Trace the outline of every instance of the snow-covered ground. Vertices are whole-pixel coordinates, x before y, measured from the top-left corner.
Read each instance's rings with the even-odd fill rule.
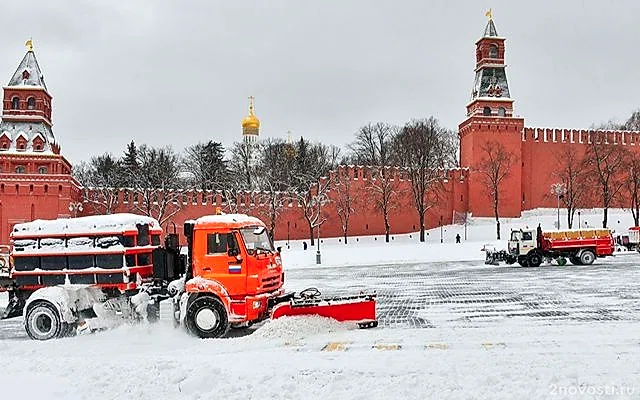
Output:
[[[467,229],[468,242],[453,244],[455,233],[464,234],[464,227],[443,227],[444,244],[440,244],[440,229],[430,230],[428,243],[415,243],[415,235],[396,236],[390,245],[369,236],[345,245],[332,238],[321,243],[322,266],[315,265],[315,248],[303,252],[301,242],[292,242],[283,256],[287,272],[286,287],[295,291],[312,285],[332,294],[369,289],[378,292],[380,327],[366,331],[317,317],[287,318],[267,322],[250,333],[242,331],[228,339],[196,340],[167,323],[130,325],[97,334],[44,342],[23,341],[19,318],[0,322],[0,391],[4,398],[75,399],[129,398],[144,399],[272,399],[320,398],[325,399],[619,399],[640,399],[640,254],[600,260],[594,266],[548,266],[535,269],[486,266],[480,247],[493,241],[494,224],[476,219]],[[556,218],[545,212],[515,221],[503,221],[503,236],[512,226],[536,226],[539,219],[548,230]],[[632,225],[630,215],[614,214],[612,227],[623,230]],[[600,215],[582,213],[582,220],[595,227]],[[0,294],[0,308],[6,301],[6,294]]]

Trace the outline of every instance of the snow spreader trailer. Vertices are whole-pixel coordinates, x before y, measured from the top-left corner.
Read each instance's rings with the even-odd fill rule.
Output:
[[[9,291],[9,303],[1,318],[10,318],[23,315],[26,332],[32,339],[43,340],[72,335],[79,330],[99,331],[127,320],[147,319],[152,322],[159,319],[159,302],[168,299],[172,305],[175,325],[184,327],[191,333],[202,338],[223,337],[230,328],[247,326],[266,319],[290,315],[320,315],[343,321],[353,321],[363,328],[376,326],[375,295],[364,293],[345,297],[323,298],[315,288],[298,293],[285,293],[283,289],[284,276],[279,249],[275,249],[261,220],[246,215],[220,213],[184,223],[184,234],[187,240],[187,251],[182,253],[177,233],[167,234],[161,246],[162,229],[156,219],[130,214],[118,214],[54,220],[41,220],[15,225],[11,235],[11,247],[8,259],[10,267],[8,278],[0,281],[1,289]]]
[[[550,262],[554,260],[561,266],[566,265],[568,259],[573,265],[591,265],[597,257],[604,257],[613,255],[614,249],[614,243],[612,232],[608,229],[557,230],[544,232],[539,228],[533,230],[527,229],[512,230],[507,250],[486,250],[486,264],[498,265],[502,261],[512,265],[517,262],[524,267],[538,267],[544,262]]]

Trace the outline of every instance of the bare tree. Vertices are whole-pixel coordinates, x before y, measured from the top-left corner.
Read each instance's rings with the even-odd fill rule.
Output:
[[[327,195],[330,185],[330,180],[321,178],[327,176],[329,171],[335,168],[340,157],[340,150],[335,146],[329,146],[319,143],[311,144],[302,138],[295,144],[295,158],[292,182],[294,193],[309,227],[311,245],[314,246],[314,229],[324,223],[326,219],[322,217],[321,206],[330,200]]]
[[[315,241],[314,236],[314,229],[323,224],[326,220],[322,214],[321,207],[329,201],[328,193],[330,186],[330,181],[327,179],[319,179],[314,181],[308,178],[306,178],[306,188],[301,184],[295,194],[297,200],[302,210],[309,229],[310,241],[311,246],[314,246]]]
[[[589,178],[589,173],[583,166],[584,161],[569,144],[565,144],[555,153],[555,157],[557,164],[557,168],[552,174],[559,179],[566,192],[561,197],[567,211],[567,220],[568,228],[571,229],[573,225],[575,213],[577,209],[582,207],[590,189],[591,184]]]
[[[74,174],[84,187],[83,194],[83,201],[92,208],[93,213],[102,214],[109,214],[114,213],[119,204],[119,195],[122,185],[125,183],[120,162],[113,158],[112,154],[106,153],[100,156],[92,157],[88,163],[83,163],[79,166],[75,168]]]
[[[339,168],[335,172],[331,186],[331,191],[334,196],[333,201],[336,207],[336,213],[340,221],[343,234],[344,242],[346,245],[348,242],[348,233],[350,217],[354,213],[357,202],[357,197],[352,192],[352,178],[343,168]]]
[[[390,165],[393,154],[393,141],[398,131],[397,127],[383,122],[379,122],[374,124],[369,124],[362,127],[356,133],[354,142],[347,146],[353,154],[352,161],[360,165],[379,166],[385,166]]]
[[[180,210],[185,202],[190,200],[185,198],[186,194],[182,192],[183,186],[180,177],[180,158],[170,147],[160,148],[154,148],[143,145],[138,148],[139,171],[129,180],[134,183],[134,200],[131,204],[132,210],[157,219],[162,225]]]
[[[608,210],[613,202],[618,198],[624,185],[623,173],[628,157],[627,151],[616,145],[611,144],[607,142],[607,136],[606,132],[594,132],[589,139],[584,160],[584,167],[591,173],[598,188],[602,202],[603,210],[603,219],[602,224],[603,228],[607,228],[608,218]]]
[[[255,171],[255,164],[256,162],[258,143],[242,142],[235,142],[232,147],[231,152],[232,156],[229,162],[229,167],[233,172],[236,178],[236,184],[239,184],[247,190],[252,190],[256,188],[255,181],[256,172]]]
[[[369,182],[374,194],[374,200],[376,209],[379,210],[383,217],[385,232],[385,240],[388,244],[390,240],[390,229],[391,227],[389,217],[390,212],[395,209],[397,205],[395,199],[397,192],[397,184],[398,176],[394,176],[394,169],[387,166],[380,166],[373,169],[372,178]]]
[[[637,155],[630,155],[627,169],[626,167],[627,175],[625,182],[625,187],[630,204],[630,208],[634,219],[634,226],[640,226],[640,160]]]
[[[491,199],[496,223],[496,233],[498,241],[501,237],[499,214],[499,206],[501,198],[501,186],[510,174],[512,166],[516,160],[514,155],[510,152],[498,141],[491,140],[486,142],[482,145],[480,150],[483,157],[477,167],[477,171],[480,177],[480,182],[482,183]]]
[[[448,161],[456,156],[449,155],[450,149],[446,136],[452,133],[439,125],[435,118],[431,118],[411,121],[405,125],[397,136],[396,143],[398,151],[402,156],[398,158],[402,166],[406,168],[411,184],[413,202],[419,218],[420,230],[420,241],[425,242],[425,228],[424,224],[426,212],[437,203],[437,194],[442,187],[442,182]]]
[[[277,220],[280,215],[283,208],[290,203],[292,197],[286,193],[291,192],[293,185],[293,179],[292,175],[295,165],[295,151],[292,145],[281,139],[268,138],[260,143],[258,150],[258,161],[256,167],[256,185],[261,192],[261,197],[266,208],[266,218],[270,227],[269,232],[274,238]]]

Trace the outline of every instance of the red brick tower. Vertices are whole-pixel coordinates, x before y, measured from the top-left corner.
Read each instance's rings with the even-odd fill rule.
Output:
[[[470,101],[467,105],[467,119],[459,125],[460,149],[461,166],[470,168],[471,178],[469,184],[469,210],[473,216],[493,216],[493,206],[491,196],[488,189],[483,182],[481,167],[488,159],[487,146],[495,147],[496,143],[512,156],[513,161],[508,175],[500,186],[499,213],[501,217],[515,217],[520,215],[521,207],[521,137],[525,119],[513,116],[513,101],[509,89],[505,69],[505,38],[499,36],[490,14],[482,37],[476,42],[476,75]]]
[[[39,218],[53,218],[70,215],[70,203],[80,198],[79,184],[71,175],[71,165],[60,153],[60,149],[52,130],[51,113],[52,98],[47,89],[30,40],[27,43],[27,52],[4,90],[2,122],[0,124],[0,244],[6,244],[11,230],[14,224]]]

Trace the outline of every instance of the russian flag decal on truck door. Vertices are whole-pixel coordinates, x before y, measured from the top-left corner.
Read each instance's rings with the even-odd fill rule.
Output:
[[[240,265],[229,265],[228,268],[228,273],[233,274],[240,274],[242,271],[242,266]]]

